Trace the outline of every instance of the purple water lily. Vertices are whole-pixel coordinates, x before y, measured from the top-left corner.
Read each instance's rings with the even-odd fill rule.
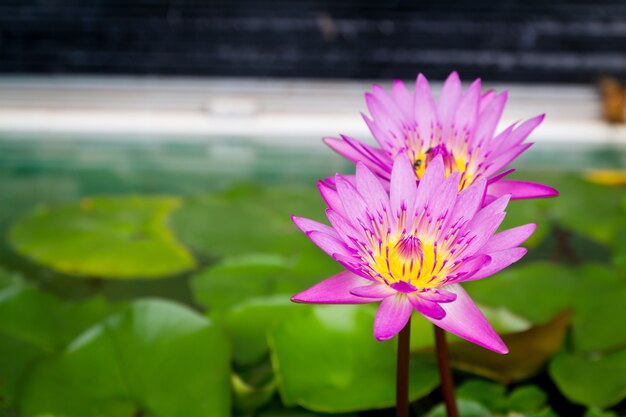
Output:
[[[495,233],[504,218],[510,195],[504,195],[483,207],[487,181],[481,177],[459,193],[462,177],[458,170],[448,174],[444,155],[436,155],[425,169],[418,184],[415,177],[413,163],[404,152],[396,157],[390,177],[389,193],[382,182],[364,163],[357,163],[356,175],[352,180],[337,174],[334,188],[320,182],[320,191],[328,205],[327,214],[330,226],[305,218],[293,217],[294,222],[317,245],[347,269],[294,296],[293,301],[307,303],[349,304],[381,302],[374,323],[374,335],[379,340],[389,339],[403,329],[413,311],[417,310],[435,325],[470,341],[499,353],[508,353],[507,347],[460,285],[464,281],[476,280],[488,277],[520,259],[527,250],[518,246],[532,234],[536,225],[530,224]]]
[[[505,170],[507,165],[533,144],[523,142],[543,120],[543,114],[520,124],[513,124],[496,135],[496,130],[507,100],[507,92],[497,94],[493,91],[481,92],[481,81],[477,78],[464,93],[458,74],[453,71],[443,86],[438,102],[434,100],[428,81],[422,74],[418,75],[414,93],[410,92],[402,81],[395,81],[391,94],[375,84],[371,93],[366,93],[366,101],[371,117],[363,115],[365,121],[381,148],[376,148],[344,135],[339,138],[325,138],[325,142],[337,152],[353,162],[362,162],[373,172],[384,180],[389,181],[394,158],[402,152],[407,152],[418,179],[422,178],[425,169],[435,157],[441,156],[447,175],[457,170],[460,174],[459,189],[462,190],[481,179],[487,180],[488,189],[486,203],[509,193],[512,199],[520,199],[557,196],[558,192],[551,187],[531,182],[504,179],[513,169]]]

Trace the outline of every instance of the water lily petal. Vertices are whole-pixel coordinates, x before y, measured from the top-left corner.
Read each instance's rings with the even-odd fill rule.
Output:
[[[456,301],[440,305],[446,312],[446,316],[439,320],[426,317],[429,321],[445,330],[458,336],[495,352],[503,354],[508,353],[508,349],[500,337],[493,328],[471,299],[465,290],[458,284],[452,284],[443,288],[457,295]]]
[[[444,309],[436,302],[434,302],[422,297],[416,293],[413,293],[408,296],[411,304],[416,310],[426,317],[430,319],[435,319],[439,320],[445,317],[446,313]]]
[[[408,299],[407,295],[398,292],[397,294],[386,298],[382,301],[377,311],[374,322],[374,335],[377,340],[387,340],[391,338],[401,331],[409,320],[413,309],[411,304]]]
[[[510,194],[512,200],[520,199],[541,198],[558,196],[559,192],[553,188],[542,184],[524,181],[514,180],[499,180],[490,185],[489,190],[490,194],[496,197],[506,194]]]
[[[329,304],[358,304],[369,303],[374,300],[354,295],[350,292],[352,289],[367,285],[369,281],[350,272],[345,271],[326,279],[322,281],[306,290],[302,291],[291,298],[292,301],[302,303]]]
[[[385,284],[381,283],[375,283],[370,285],[354,288],[350,291],[353,295],[380,300],[396,294],[397,292]]]
[[[528,224],[505,230],[492,236],[485,245],[481,248],[481,252],[488,253],[516,247],[525,241],[535,230],[537,226],[536,224]]]
[[[517,247],[489,253],[491,260],[486,266],[472,275],[465,278],[461,278],[460,281],[470,281],[482,279],[490,276],[498,272],[521,259],[527,252],[526,248]]]

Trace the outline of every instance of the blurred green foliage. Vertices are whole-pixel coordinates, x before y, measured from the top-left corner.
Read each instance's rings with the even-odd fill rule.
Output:
[[[290,214],[324,220],[324,204],[313,186],[265,186],[245,183],[219,192],[178,197],[145,195],[82,197],[67,178],[59,182],[58,194],[34,179],[7,178],[0,185],[8,200],[0,211],[7,238],[0,250],[0,416],[23,417],[255,416],[264,417],[313,417],[333,413],[345,417],[390,413],[395,397],[395,341],[376,342],[373,337],[374,305],[346,306],[309,306],[290,303],[291,295],[342,269],[291,224]],[[527,245],[530,250],[525,260],[493,277],[464,285],[508,344],[511,354],[502,356],[449,336],[451,357],[458,386],[458,404],[463,417],[614,417],[626,413],[626,336],[623,321],[626,316],[626,188],[600,186],[567,174],[537,175],[536,179],[560,190],[558,199],[510,202],[504,228],[532,222],[540,226]],[[444,416],[437,392],[438,378],[434,362],[432,324],[415,314],[412,327],[411,394],[414,415]],[[39,206],[27,204],[40,192]]]

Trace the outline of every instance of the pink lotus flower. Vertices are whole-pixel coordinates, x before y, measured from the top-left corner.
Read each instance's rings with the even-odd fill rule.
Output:
[[[386,340],[397,334],[406,324],[414,309],[438,326],[470,341],[499,353],[508,353],[506,346],[461,286],[461,282],[488,277],[520,259],[527,250],[518,246],[532,234],[536,226],[529,224],[494,234],[504,218],[509,195],[502,196],[482,208],[487,182],[483,177],[458,193],[462,175],[458,170],[446,175],[447,166],[441,154],[430,161],[417,185],[413,166],[406,154],[402,153],[396,159],[391,173],[389,194],[382,183],[363,163],[358,162],[354,181],[340,175],[335,176],[335,188],[320,182],[320,191],[329,207],[326,213],[332,227],[306,218],[293,217],[294,222],[317,245],[347,269],[294,296],[293,301],[307,303],[347,304],[381,302],[374,323],[374,335],[379,340]]]
[[[372,118],[363,115],[364,119],[379,145],[380,149],[365,144],[345,135],[340,138],[325,138],[325,143],[352,162],[361,162],[382,179],[389,181],[394,158],[403,151],[408,154],[418,179],[422,178],[425,169],[437,155],[441,155],[447,175],[457,170],[460,174],[459,190],[463,190],[480,179],[487,179],[489,197],[486,202],[507,194],[513,199],[520,199],[556,196],[559,192],[547,186],[530,182],[502,179],[515,170],[501,171],[513,160],[533,144],[523,142],[542,121],[544,116],[538,116],[520,124],[513,124],[497,135],[495,133],[507,100],[507,93],[496,94],[493,90],[481,94],[481,81],[477,78],[463,94],[459,75],[453,71],[443,86],[438,102],[434,101],[427,78],[420,74],[417,79],[414,93],[410,92],[402,81],[395,81],[391,95],[375,84],[371,93],[366,93],[366,102]]]

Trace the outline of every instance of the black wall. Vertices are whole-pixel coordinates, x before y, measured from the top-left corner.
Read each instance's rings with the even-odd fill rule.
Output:
[[[144,1],[97,0],[78,2],[51,0],[0,0],[0,73],[142,74],[335,78],[412,78],[419,70],[435,78],[442,78],[452,69],[458,69],[464,78],[479,76],[491,80],[557,82],[595,82],[600,75],[612,75],[626,79],[626,1],[592,0],[415,1],[331,0]]]

